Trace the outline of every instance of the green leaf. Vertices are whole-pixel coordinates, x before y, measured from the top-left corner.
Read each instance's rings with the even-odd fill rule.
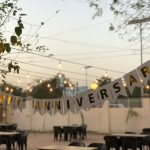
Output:
[[[14,45],[17,43],[17,37],[15,36],[11,36],[10,40],[13,46]]]
[[[18,37],[22,34],[22,27],[18,26],[20,27],[15,27],[15,32]]]
[[[5,43],[5,47],[8,54],[11,50],[11,48],[9,43]]]

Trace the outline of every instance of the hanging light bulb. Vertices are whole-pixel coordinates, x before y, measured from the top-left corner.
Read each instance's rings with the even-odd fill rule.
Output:
[[[42,83],[43,82],[42,79],[38,82]]]
[[[20,77],[17,82],[20,83],[21,83]]]
[[[6,87],[5,90],[8,91],[9,91],[9,87]]]
[[[107,70],[104,75],[106,77],[108,77]]]
[[[48,89],[50,86],[50,84],[47,84]]]
[[[50,92],[54,91],[52,90],[54,89],[50,88]]]
[[[29,72],[28,74],[27,72],[26,78],[30,78]]]

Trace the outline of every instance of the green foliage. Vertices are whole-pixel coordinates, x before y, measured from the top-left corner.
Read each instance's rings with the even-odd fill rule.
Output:
[[[99,87],[100,87],[107,84],[111,82],[111,78],[110,78],[106,76],[103,76],[99,79],[97,79]]]
[[[0,18],[0,54],[6,53],[4,52],[10,53],[12,49],[11,48],[10,43],[7,42],[5,37],[3,36],[3,32],[1,31],[2,27],[6,25],[9,20],[9,16],[11,15],[16,16],[22,9],[17,7],[17,4],[18,0],[4,0],[4,1],[0,3],[0,13],[1,11]],[[20,35],[22,34],[22,30],[24,27],[24,25],[23,25],[21,17],[26,15],[27,14],[20,13],[19,16],[18,22],[17,22],[18,24],[15,28],[14,26],[15,34],[17,35],[13,35],[10,37],[10,41],[13,47],[13,45],[21,46],[22,44],[21,45],[21,40]],[[14,71],[15,72],[19,73],[19,71],[20,67],[16,63],[14,64],[13,65],[11,61],[8,65],[8,70],[10,73],[13,67]],[[2,75],[3,79],[5,76],[6,75]],[[1,57],[2,59],[2,56]]]
[[[138,115],[138,113],[137,112],[132,109],[134,108],[130,108],[128,111],[127,117],[126,118],[126,122],[128,122],[130,118],[137,117]]]
[[[56,88],[56,78],[52,78],[54,79],[43,81],[45,82],[39,83],[35,86],[33,88],[31,94],[30,92],[30,96],[34,97],[35,98],[46,98],[44,99],[50,98],[50,99],[54,98],[58,98],[62,97],[63,93],[63,89],[59,88]],[[49,84],[50,84],[50,88],[54,89],[53,90],[52,93],[47,86]]]
[[[13,84],[4,83],[0,85],[0,89],[3,93],[4,92],[8,94],[11,94],[17,96],[24,96],[22,90],[22,88],[11,85]],[[10,88],[8,89],[13,89],[12,93],[10,90],[6,91],[6,87]]]

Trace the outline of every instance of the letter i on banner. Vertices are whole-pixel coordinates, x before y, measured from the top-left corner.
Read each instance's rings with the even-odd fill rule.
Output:
[[[68,111],[70,111],[75,114],[75,110],[74,101],[72,98],[73,97],[67,97],[63,98],[64,109],[63,112],[64,116]]]
[[[142,83],[141,82],[140,78],[137,72],[137,70],[134,70],[130,72],[123,76],[124,79],[126,83],[126,85],[128,88],[131,94],[132,94],[136,86],[137,87],[143,87]]]
[[[137,70],[145,86],[146,86],[148,82],[150,79],[150,60],[148,61],[140,66],[140,67],[137,68]]]
[[[117,99],[119,95],[123,95],[123,96],[127,97],[127,94],[124,86],[121,78],[118,79],[110,83],[110,89],[113,96],[114,100],[118,100]]]
[[[81,108],[85,110],[88,110],[89,107],[87,103],[87,99],[86,92],[84,93],[82,93],[76,96],[72,97],[73,101],[74,101],[76,113],[80,112],[80,110]]]

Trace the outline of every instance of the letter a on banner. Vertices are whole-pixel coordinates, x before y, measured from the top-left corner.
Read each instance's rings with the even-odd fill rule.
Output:
[[[148,61],[140,66],[140,67],[137,68],[137,70],[145,86],[147,85],[148,80],[150,80],[150,60]]]
[[[117,100],[118,96],[121,95],[126,96],[127,98],[127,94],[124,86],[121,78],[120,78],[116,80],[111,83],[110,84],[110,89],[113,96],[114,100]]]
[[[42,116],[43,104],[43,100],[41,99],[34,99],[33,102],[34,113],[39,112]]]
[[[134,70],[125,75],[123,77],[130,92],[132,94],[136,86],[137,87],[143,87],[142,83],[141,82],[140,78],[137,72],[137,70]]]

